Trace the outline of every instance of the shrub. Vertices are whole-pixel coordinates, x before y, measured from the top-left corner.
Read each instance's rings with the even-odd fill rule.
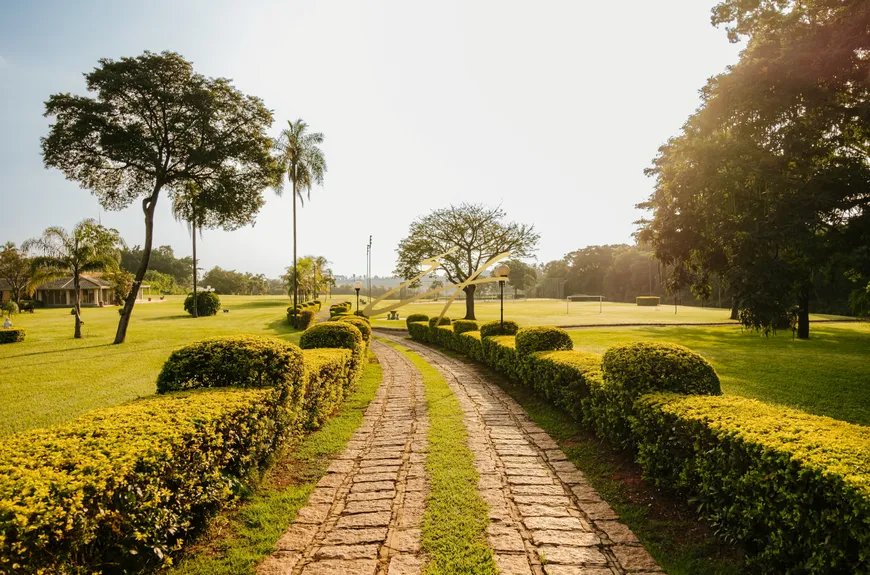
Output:
[[[415,340],[425,342],[429,342],[429,333],[430,329],[428,326],[428,321],[424,322],[411,322],[407,324],[410,337]]]
[[[219,296],[213,292],[202,291],[198,291],[196,297],[196,308],[198,316],[209,316],[216,315],[221,308],[221,302]],[[194,296],[192,292],[186,296],[184,303],[184,310],[192,316],[194,309],[193,304]]]
[[[481,335],[479,331],[467,331],[455,335],[454,338],[456,342],[456,350],[479,362],[484,360]]]
[[[613,346],[607,350],[603,359],[603,369],[606,377],[635,395],[656,391],[669,391],[687,394],[696,394],[717,395],[721,394],[720,381],[712,365],[700,355],[685,347],[675,344],[648,342],[634,342]]]
[[[870,440],[869,428],[736,396],[718,397],[657,394],[643,397],[637,404],[634,432],[637,439],[638,459],[647,475],[660,484],[694,495],[701,514],[724,536],[744,542],[757,563],[764,565],[764,572],[822,574],[835,573],[870,574]]]
[[[197,388],[231,387],[256,388],[282,386],[300,387],[298,383],[304,370],[302,352],[297,346],[279,339],[257,336],[242,335],[218,337],[189,344],[173,352],[165,363],[157,379],[157,392],[162,393]]]
[[[636,306],[660,306],[660,296],[637,296],[636,299]]]
[[[0,305],[0,311],[4,312],[8,315],[11,316],[20,312],[18,304],[12,300],[8,300]]]
[[[301,311],[298,315],[297,328],[303,330],[307,329],[315,323],[315,318],[316,314],[313,310],[309,308]]]
[[[601,355],[568,350],[544,351],[530,353],[524,360],[520,369],[520,381],[545,396],[557,405],[567,410],[577,419],[582,419],[580,400],[589,396],[589,387],[586,380],[588,372],[601,372]],[[517,335],[517,348],[521,338]]]
[[[411,314],[407,316],[406,321],[406,326],[408,326],[412,323],[417,322],[429,322],[429,316],[425,314],[414,313],[416,314]]]
[[[302,412],[302,427],[308,430],[319,428],[338,408],[345,397],[347,392],[355,382],[351,380],[350,372],[352,351],[344,349],[306,349],[302,351],[306,368],[306,384]]]
[[[352,353],[349,371],[351,379],[355,383],[361,375],[364,368],[364,354],[365,346],[362,334],[356,326],[344,321],[331,321],[317,324],[302,333],[300,340],[301,349],[330,348],[350,349]]]
[[[460,319],[453,322],[453,329],[454,333],[459,334],[472,331],[478,331],[479,327],[477,322],[473,320]]]
[[[16,327],[5,329],[0,326],[0,344],[21,342],[25,340],[26,332],[24,328],[14,328]]]
[[[517,353],[521,356],[526,356],[535,352],[569,350],[573,349],[573,343],[568,333],[564,330],[556,327],[535,326],[533,327],[525,327],[519,330],[516,335],[516,347]]]
[[[485,362],[498,371],[499,371],[511,378],[519,379],[519,363],[515,346],[515,336],[491,336],[482,338],[482,351]]]
[[[503,329],[500,321],[493,321],[483,324],[480,328],[481,336],[484,338],[492,336],[505,335],[516,335],[520,326],[515,321],[507,320],[503,322]]]
[[[365,345],[369,346],[371,341],[372,333],[372,329],[368,320],[357,316],[342,316],[337,321],[346,322],[357,327],[361,334]]]
[[[451,320],[447,316],[440,318],[440,322],[438,317],[433,317],[428,320],[428,324],[430,328],[435,327],[437,322],[437,325],[451,325]]]
[[[453,349],[454,333],[451,325],[442,325],[430,327],[430,342],[444,347],[449,349]]]
[[[111,408],[94,411],[64,425],[17,434],[0,442],[0,572],[12,574],[35,573],[133,573],[158,567],[173,550],[177,549],[217,506],[236,497],[264,465],[273,451],[292,434],[296,424],[292,416],[300,407],[289,402],[277,389],[227,389],[193,391],[154,397]]]

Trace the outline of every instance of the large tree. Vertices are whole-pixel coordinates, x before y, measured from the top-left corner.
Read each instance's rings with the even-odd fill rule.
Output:
[[[145,238],[142,258],[118,325],[115,343],[123,343],[139,287],[148,268],[152,246],[154,215],[160,193],[165,190],[172,196],[182,193],[186,185],[193,182],[202,189],[219,190],[222,196],[231,198],[262,190],[276,182],[276,164],[271,154],[272,141],[265,133],[274,118],[260,99],[240,93],[227,79],[206,77],[194,72],[192,65],[177,53],[145,53],[137,57],[117,60],[101,59],[97,68],[85,76],[88,89],[94,96],[52,95],[46,103],[45,115],[56,119],[42,145],[45,166],[59,168],[67,178],[92,191],[106,209],[119,210],[140,198],[145,222]]]
[[[0,279],[5,280],[12,294],[12,299],[16,304],[20,303],[21,295],[24,293],[31,276],[31,267],[29,259],[26,255],[16,248],[15,244],[7,241],[6,245],[0,246]]]
[[[401,241],[398,248],[398,260],[395,274],[409,280],[419,274],[422,261],[458,248],[454,252],[443,258],[443,268],[449,282],[458,285],[466,281],[488,260],[501,253],[508,252],[515,258],[531,257],[540,239],[533,226],[504,221],[506,214],[500,207],[464,203],[458,206],[435,210],[425,216],[420,217],[411,224],[408,236]],[[465,319],[475,319],[474,298],[476,284],[463,287],[466,298],[466,310]]]
[[[120,259],[119,247],[122,242],[117,230],[105,228],[92,219],[86,219],[76,225],[71,233],[58,226],[46,228],[41,237],[28,240],[22,246],[27,252],[35,254],[32,260],[33,275],[28,288],[31,294],[41,285],[54,280],[72,277],[75,297],[74,306],[75,325],[74,338],[81,338],[81,293],[80,282],[82,274],[116,270]]]
[[[319,146],[323,141],[323,133],[308,133],[308,125],[299,118],[296,122],[288,121],[288,127],[283,130],[275,145],[279,155],[279,161],[292,185],[293,207],[292,217],[293,251],[293,267],[297,266],[296,198],[304,206],[303,192],[309,200],[312,185],[321,185],[327,168],[324,156]],[[297,269],[290,276],[292,287],[293,307],[298,306],[298,279],[300,275]]]
[[[537,275],[535,268],[519,259],[513,258],[504,262],[509,267],[510,271],[508,277],[509,284],[514,288],[514,298],[516,299],[518,290],[525,290],[527,285],[534,285],[535,281],[530,281],[530,276],[536,279]]]
[[[190,256],[176,257],[172,246],[163,245],[155,248],[151,251],[149,261],[149,269],[144,279],[150,282],[150,273],[155,272],[171,276],[177,286],[190,287],[192,280],[191,272],[194,260]],[[132,248],[121,248],[121,266],[126,270],[134,274],[141,264],[143,253],[142,247],[137,245]]]

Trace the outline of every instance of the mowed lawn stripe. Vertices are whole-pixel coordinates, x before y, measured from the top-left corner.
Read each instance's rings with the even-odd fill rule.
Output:
[[[426,501],[426,507],[422,521],[422,547],[429,557],[424,571],[425,575],[494,575],[498,573],[492,551],[486,540],[486,530],[488,522],[488,509],[477,488],[479,476],[474,466],[474,456],[468,445],[468,436],[463,421],[463,413],[458,400],[438,371],[417,354],[402,346],[386,342],[405,355],[422,374],[425,388],[429,423],[426,469],[430,479],[431,489]]]

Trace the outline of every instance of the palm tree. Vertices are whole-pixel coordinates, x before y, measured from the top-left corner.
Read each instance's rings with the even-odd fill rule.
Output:
[[[71,233],[58,226],[46,228],[41,237],[28,240],[22,245],[24,251],[36,253],[32,260],[33,275],[28,288],[29,295],[33,293],[37,287],[45,283],[72,275],[74,284],[75,298],[75,325],[74,338],[81,338],[81,299],[80,278],[83,273],[92,272],[100,272],[117,269],[120,258],[119,246],[121,242],[117,230],[105,228],[92,219],[85,219],[76,225]]]
[[[315,298],[319,297],[321,289],[325,287],[332,275],[331,269],[327,267],[330,262],[323,256],[317,256],[314,258],[315,272]]]
[[[172,210],[176,220],[185,222],[192,237],[193,279],[193,317],[198,318],[197,301],[197,281],[198,277],[197,262],[197,229],[202,234],[205,212],[205,207],[200,205],[200,188],[194,183],[189,181],[185,185],[182,193],[176,194],[173,199]]]
[[[324,139],[322,133],[308,133],[306,123],[299,118],[296,122],[288,121],[288,127],[282,131],[275,145],[281,164],[293,186],[293,261],[294,271],[292,275],[293,287],[293,307],[298,305],[298,274],[295,270],[297,264],[296,197],[304,207],[303,190],[309,199],[312,184],[323,185],[323,176],[327,169],[326,163],[322,152],[318,146]]]

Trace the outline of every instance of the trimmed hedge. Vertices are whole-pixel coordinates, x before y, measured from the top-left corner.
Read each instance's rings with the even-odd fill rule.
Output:
[[[26,336],[26,330],[23,328],[16,328],[14,327],[5,329],[0,326],[0,344],[15,343],[24,341]]]
[[[488,322],[480,326],[480,330],[482,337],[486,337],[500,335],[516,335],[519,329],[518,325],[515,321],[509,320],[505,320],[503,323],[503,330],[500,321],[494,321]]]
[[[361,375],[364,368],[365,350],[365,345],[362,334],[356,326],[344,321],[331,321],[317,324],[302,333],[299,344],[302,349],[331,348],[348,349],[353,352],[349,364],[349,372],[352,380],[357,381]]]
[[[355,384],[350,370],[352,351],[345,349],[306,349],[301,351],[306,369],[306,381],[301,424],[304,429],[309,430],[319,428],[339,407],[349,391]]]
[[[550,351],[569,350],[573,349],[573,343],[568,333],[564,330],[557,327],[535,326],[533,327],[524,327],[517,332],[515,342],[517,353],[523,356],[536,352],[543,351]]]
[[[454,333],[459,334],[467,332],[475,331],[479,331],[479,326],[476,321],[472,320],[459,319],[452,322]]]
[[[447,316],[440,318],[440,322],[438,317],[433,317],[428,320],[428,324],[430,328],[436,327],[436,323],[441,326],[446,325],[451,325],[451,319]]]
[[[203,291],[198,291],[196,295],[196,308],[198,316],[207,316],[216,315],[221,308],[221,302],[219,296],[213,292]],[[193,316],[194,306],[194,294],[192,292],[187,294],[183,305],[186,312]]]
[[[316,313],[313,309],[305,309],[299,313],[298,318],[298,323],[297,328],[302,330],[306,330],[315,323],[315,319]]]
[[[654,307],[660,305],[660,296],[636,296],[636,306],[649,306]]]
[[[407,316],[406,321],[406,326],[408,326],[412,323],[417,322],[428,322],[429,318],[426,314],[415,313]]]
[[[721,534],[744,544],[750,560],[769,572],[795,574],[870,573],[870,429],[740,397],[721,397],[719,378],[705,358],[680,345],[635,343],[611,347],[602,357],[570,350],[534,351],[537,347],[568,346],[559,330],[521,329],[516,337],[488,335],[474,331],[451,334],[447,328],[429,329],[425,323],[409,324],[411,338],[437,343],[466,354],[535,389],[602,437],[635,453],[647,476],[695,501],[701,515]]]
[[[369,347],[372,337],[372,329],[369,321],[368,320],[358,316],[341,316],[337,321],[345,322],[355,326],[360,331],[365,345]]]

